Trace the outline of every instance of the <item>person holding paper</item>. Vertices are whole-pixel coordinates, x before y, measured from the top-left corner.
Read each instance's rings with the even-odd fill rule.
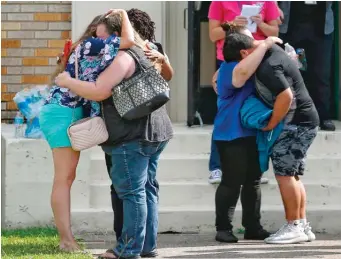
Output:
[[[209,10],[208,19],[209,17],[209,36],[212,42],[216,43],[216,49],[217,57],[216,68],[219,69],[220,65],[223,63],[224,59],[222,51],[226,34],[220,25],[225,22],[234,22],[235,24],[244,26],[248,24],[248,18],[240,15],[243,8],[243,5],[251,5],[258,6],[260,10],[260,14],[249,17],[249,19],[257,26],[256,30],[252,35],[257,40],[263,40],[270,36],[278,36],[279,29],[277,20],[280,16],[279,10],[276,2],[272,1],[260,2],[262,1],[212,1]],[[211,153],[209,163],[209,169],[210,173],[209,180],[210,183],[220,183],[222,174],[219,155],[215,144],[212,140],[211,145]],[[267,183],[268,179],[262,178],[262,183]]]
[[[304,79],[318,111],[320,119],[320,129],[328,131],[335,131],[335,126],[331,119],[330,109],[331,95],[330,78],[334,28],[334,21],[333,2],[329,1],[282,1],[277,3],[284,14],[284,18],[283,23],[280,27],[280,33],[282,38],[296,48],[303,48],[305,51],[308,65],[306,71],[302,73]]]

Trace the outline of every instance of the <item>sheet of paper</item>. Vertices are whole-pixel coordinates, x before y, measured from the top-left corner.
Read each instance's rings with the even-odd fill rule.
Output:
[[[305,1],[305,4],[310,5],[316,5],[317,3],[317,1]]]
[[[253,5],[243,5],[242,7],[241,16],[246,17],[248,21],[248,23],[247,28],[253,33],[257,31],[257,24],[250,19],[251,16],[254,16],[260,14],[261,8],[261,6]]]

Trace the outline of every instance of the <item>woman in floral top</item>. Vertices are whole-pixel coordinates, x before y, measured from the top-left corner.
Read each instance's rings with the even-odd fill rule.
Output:
[[[77,165],[79,160],[80,153],[73,150],[67,133],[68,127],[74,122],[83,118],[83,107],[91,105],[91,116],[99,115],[100,111],[98,103],[89,101],[74,94],[68,89],[53,85],[49,96],[40,114],[40,120],[41,128],[52,150],[53,156],[55,173],[51,200],[51,204],[55,219],[55,223],[60,236],[60,249],[67,251],[74,251],[80,249],[74,238],[71,230],[70,211],[70,194],[71,186],[75,178]],[[134,35],[133,30],[125,10],[112,10],[106,16],[117,17],[117,24],[122,24],[121,30],[121,37],[116,36],[117,27],[113,24],[112,28],[107,28],[110,36],[105,39],[99,38],[95,38],[97,26],[103,16],[99,16],[94,19],[78,42],[75,44],[66,64],[60,64],[56,71],[55,75],[64,70],[69,73],[71,77],[75,78],[75,60],[78,59],[78,75],[80,80],[95,82],[100,73],[113,61],[119,49],[123,49],[131,47],[134,43]]]

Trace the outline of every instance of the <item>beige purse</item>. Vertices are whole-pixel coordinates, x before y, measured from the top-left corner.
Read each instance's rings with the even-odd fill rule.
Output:
[[[102,118],[97,116],[98,117],[91,117],[82,119],[71,124],[68,129],[68,134],[73,150],[78,151],[86,150],[87,149],[103,143],[108,140],[109,136],[106,127],[105,123]],[[78,47],[76,48],[75,67],[75,76],[78,80]],[[72,121],[74,121],[74,110],[73,115]]]

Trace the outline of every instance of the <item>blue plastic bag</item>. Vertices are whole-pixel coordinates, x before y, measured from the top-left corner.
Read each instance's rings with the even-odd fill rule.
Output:
[[[23,90],[17,93],[13,99],[17,105],[19,110],[27,120],[27,127],[25,133],[25,138],[33,138],[37,139],[43,137],[43,134],[40,129],[39,116],[41,109],[44,104],[47,97],[49,93],[49,87],[44,85],[45,86],[37,86],[33,88]]]
[[[27,127],[25,131],[25,137],[28,138],[37,139],[44,138],[44,136],[40,128],[39,119],[38,117],[33,118],[35,119],[29,120],[27,122]]]

